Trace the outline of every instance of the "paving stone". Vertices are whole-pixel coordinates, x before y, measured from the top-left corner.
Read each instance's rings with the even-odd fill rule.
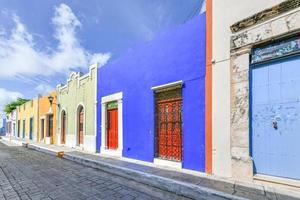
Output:
[[[136,198],[130,195],[127,195],[123,197],[120,199],[125,200],[132,200]]]
[[[167,197],[165,199],[174,199],[174,194],[165,191],[154,189],[146,185],[142,187],[136,187],[138,183],[131,182],[124,178],[95,169],[87,167],[81,165],[70,161],[59,159],[53,156],[19,147],[11,146],[5,146],[0,141],[0,200],[15,200],[19,199],[26,200],[70,200],[76,199],[80,200],[87,199],[107,199],[111,200],[116,199],[163,199],[161,197]],[[157,192],[148,192],[153,190]]]

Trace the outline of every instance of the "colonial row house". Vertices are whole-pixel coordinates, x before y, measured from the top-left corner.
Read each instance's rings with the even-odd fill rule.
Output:
[[[103,155],[159,166],[167,166],[179,169],[206,173],[251,182],[258,180],[288,185],[300,185],[300,143],[300,107],[300,0],[286,0],[246,1],[242,4],[237,0],[206,0],[206,10],[183,24],[158,35],[151,41],[127,52],[104,66],[91,65],[87,74],[72,72],[64,85],[58,85],[55,92],[36,98],[16,108],[16,137],[75,148]]]
[[[130,51],[118,59],[98,69],[97,94],[97,151],[103,154],[117,156],[149,162],[159,165],[163,165],[205,172],[205,75],[206,69],[205,65],[206,33],[205,14],[201,14],[184,24],[160,35],[150,42],[134,50]]]
[[[59,145],[64,145],[69,147],[73,147],[92,152],[96,152],[96,122],[96,92],[97,64],[90,66],[89,73],[82,75],[81,73],[77,73],[73,72],[70,76],[65,85],[58,85],[57,88],[58,108],[57,127],[56,131],[58,136],[57,143]]]
[[[16,132],[15,136],[18,138],[25,139],[37,142],[42,142],[48,144],[56,144],[56,107],[57,103],[56,92],[54,91],[44,96],[40,95],[36,98],[29,101],[21,105],[16,108]]]
[[[38,141],[38,125],[37,127],[38,121],[38,99],[33,99],[17,107],[17,137],[34,141]]]
[[[12,112],[6,115],[6,136],[11,136],[15,137],[16,135],[16,116],[17,112],[18,111],[14,110]]]

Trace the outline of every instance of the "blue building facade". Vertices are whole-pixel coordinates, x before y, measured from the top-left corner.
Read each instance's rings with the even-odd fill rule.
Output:
[[[159,155],[175,155],[170,157],[159,156],[163,159],[176,161],[182,168],[204,172],[205,168],[205,78],[206,18],[205,13],[196,17],[182,25],[174,28],[157,37],[150,42],[128,53],[116,60],[98,69],[97,78],[97,142],[96,147],[98,152],[150,162],[154,162]],[[172,102],[163,108],[163,116],[158,109],[157,98],[164,95],[163,91],[177,98],[159,102]],[[169,139],[179,132],[181,136],[179,140],[180,146],[176,146],[178,138]],[[159,134],[163,134],[171,129],[171,134],[165,134],[163,140]],[[166,147],[157,147],[162,140]],[[172,117],[168,117],[168,113],[174,111]],[[167,122],[165,123],[156,122],[163,119]],[[173,122],[169,123],[170,119],[174,118]],[[178,104],[172,103],[174,99]]]

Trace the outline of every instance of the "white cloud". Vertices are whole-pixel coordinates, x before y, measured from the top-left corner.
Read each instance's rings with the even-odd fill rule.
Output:
[[[100,53],[97,53],[90,56],[90,63],[99,63],[100,67],[101,66],[105,65],[102,63],[108,63],[106,62],[110,59],[111,55],[108,53],[104,54]]]
[[[24,97],[23,96],[21,93],[13,91],[9,91],[3,88],[0,88],[0,114],[4,113],[3,112],[4,107],[7,103],[11,103],[10,102],[15,100],[20,97]]]
[[[58,41],[58,45],[54,50],[49,47],[42,48],[46,50],[39,50],[36,46],[33,35],[28,31],[17,15],[13,14],[11,19],[14,21],[15,27],[9,31],[0,29],[0,78],[7,78],[19,76],[32,77],[37,75],[48,76],[53,75],[56,73],[66,73],[75,68],[86,69],[91,64],[98,62],[100,66],[106,64],[110,57],[110,53],[97,53],[93,54],[86,50],[80,43],[76,35],[76,30],[81,27],[81,23],[72,11],[70,7],[65,4],[61,4],[57,7],[55,7],[54,17],[52,18],[52,22],[54,29],[54,38]]]
[[[204,13],[205,11],[206,13],[206,0],[204,0],[202,3],[200,11],[200,14]]]
[[[55,89],[51,86],[46,84],[39,84],[35,89],[38,93],[39,94],[43,95],[47,94]]]

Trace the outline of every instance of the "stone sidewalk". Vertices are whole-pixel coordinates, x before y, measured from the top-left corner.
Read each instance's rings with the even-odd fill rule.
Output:
[[[191,200],[181,196],[143,184],[138,184],[134,181],[96,169],[79,164],[69,160],[63,159],[41,152],[25,148],[19,145],[10,145],[12,143],[0,141],[0,200],[98,200],[187,200]]]
[[[300,192],[285,190],[260,184],[252,184],[233,181],[229,179],[226,179],[199,173],[187,173],[173,169],[158,167],[151,164],[143,165],[139,161],[135,162],[130,160],[118,158],[104,157],[97,154],[88,153],[72,148],[58,146],[15,139],[10,140],[9,138],[3,137],[2,139],[5,141],[17,144],[32,149],[69,160],[116,175],[141,183],[164,190],[178,194],[191,199],[253,199],[257,200],[274,199],[282,200],[291,199],[300,199]]]

